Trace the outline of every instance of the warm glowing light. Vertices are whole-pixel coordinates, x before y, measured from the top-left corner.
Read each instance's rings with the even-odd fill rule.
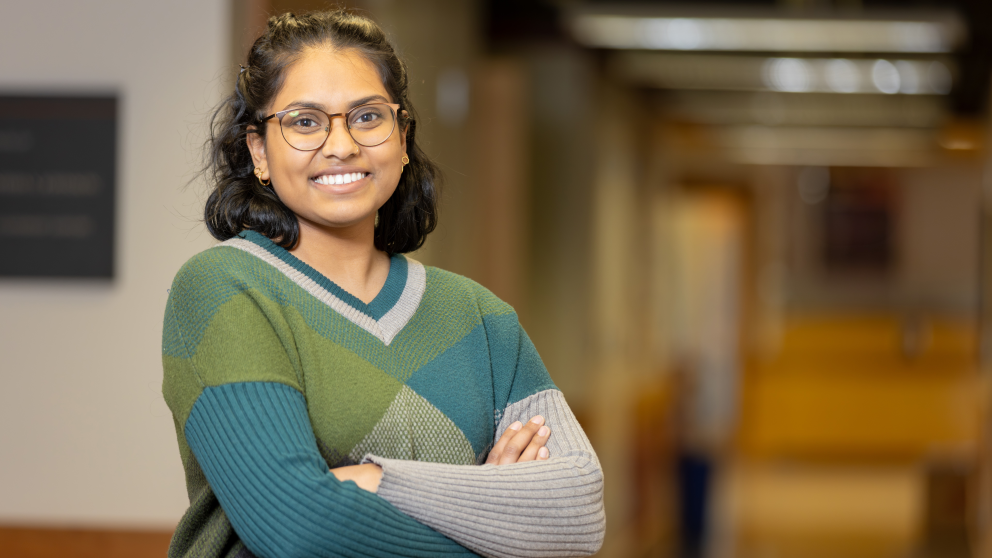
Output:
[[[765,65],[764,73],[767,83],[775,90],[787,92],[806,92],[810,90],[811,82],[811,73],[807,62],[801,59],[793,58],[777,58],[768,60]]]
[[[932,60],[898,60],[784,57],[780,58],[718,54],[641,52],[617,53],[609,57],[609,71],[611,75],[625,82],[664,89],[691,90],[777,91],[791,93],[810,93],[930,95],[943,95],[950,92],[953,74],[943,62]]]
[[[872,81],[876,88],[883,93],[890,94],[894,94],[900,92],[901,82],[900,73],[893,64],[885,60],[878,60],[873,64],[872,71]]]
[[[933,21],[902,21],[826,19],[752,18],[687,18],[641,17],[594,14],[585,14],[573,18],[573,31],[579,42],[592,47],[620,49],[747,51],[942,53],[949,52],[962,40],[962,26],[955,20]]]
[[[900,77],[900,87],[899,92],[905,94],[918,94],[921,90],[921,86],[918,65],[905,61],[896,61],[895,66]]]
[[[694,50],[699,49],[703,39],[703,32],[695,20],[682,18],[670,19],[656,19],[644,19],[639,25],[640,39],[646,44],[651,44],[653,49]]]
[[[940,145],[947,150],[962,151],[969,151],[977,149],[977,144],[972,141],[961,139],[950,139],[946,140],[941,140]]]
[[[832,91],[840,93],[853,93],[858,91],[861,86],[861,78],[857,66],[849,60],[845,59],[834,59],[829,61],[825,65],[825,80],[828,86]]]

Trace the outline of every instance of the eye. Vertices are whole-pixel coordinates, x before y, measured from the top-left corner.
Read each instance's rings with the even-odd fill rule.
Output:
[[[379,106],[369,106],[360,108],[351,113],[349,125],[353,128],[365,129],[374,128],[382,124],[386,119],[386,114],[384,114],[384,108]]]
[[[326,116],[321,113],[317,113],[312,111],[295,110],[287,113],[283,116],[282,123],[283,127],[298,133],[311,133],[323,130],[326,126]]]

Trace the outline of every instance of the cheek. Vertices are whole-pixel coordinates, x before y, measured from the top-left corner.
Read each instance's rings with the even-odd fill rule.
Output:
[[[395,182],[393,182],[391,187],[382,192],[380,203],[384,203],[389,200],[398,188],[398,180]]]
[[[285,185],[276,177],[272,183],[273,190],[280,202],[292,211],[293,213],[298,215],[300,210],[303,205],[293,190],[285,187]]]
[[[382,189],[383,201],[387,200],[395,191],[398,187],[398,183],[402,178],[403,173],[399,164],[394,165],[387,163],[385,172],[383,173],[387,178],[386,184]]]
[[[268,154],[269,172],[275,177],[283,182],[289,181],[298,182],[304,182],[309,179],[309,175],[308,171],[311,154],[290,149],[277,149],[269,150]]]
[[[386,174],[398,181],[403,172],[404,167],[402,163],[402,158],[405,154],[405,150],[402,142],[398,141],[389,145],[389,149],[384,150],[376,155],[376,165]]]

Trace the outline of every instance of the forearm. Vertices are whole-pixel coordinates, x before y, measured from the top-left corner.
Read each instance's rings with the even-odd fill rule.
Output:
[[[369,492],[376,493],[382,476],[382,470],[380,466],[373,463],[354,465],[333,468],[329,471],[340,481],[352,481],[360,488]]]
[[[386,501],[350,482],[340,482],[332,475],[319,455],[301,394],[282,384],[254,382],[208,388],[197,402],[186,425],[186,437],[211,486],[238,535],[250,550],[259,557],[276,556],[413,556],[470,555],[468,551],[441,534],[403,514]]]
[[[384,459],[369,455],[371,461],[384,467],[378,493],[402,511],[483,555],[495,557],[576,556],[592,554],[600,548],[605,525],[602,497],[602,472],[594,451],[558,390],[547,390],[527,398],[505,410],[497,432],[498,438],[509,424],[539,414],[544,416],[553,433],[548,443],[551,459],[510,465],[462,466]]]

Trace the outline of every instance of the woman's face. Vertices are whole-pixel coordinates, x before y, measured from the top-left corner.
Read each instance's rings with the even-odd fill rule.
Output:
[[[270,181],[281,201],[298,216],[302,228],[341,229],[374,223],[376,212],[394,192],[402,172],[402,158],[406,152],[405,131],[397,125],[385,143],[372,147],[359,146],[351,137],[344,118],[334,117],[330,132],[323,146],[313,151],[298,151],[285,141],[277,118],[267,120],[264,140],[257,134],[248,134],[248,142],[256,168],[263,170],[262,179]],[[330,114],[344,113],[356,106],[373,102],[393,103],[374,66],[360,54],[352,50],[339,51],[323,48],[309,50],[286,70],[282,87],[268,108],[266,115],[296,107],[316,107]]]

